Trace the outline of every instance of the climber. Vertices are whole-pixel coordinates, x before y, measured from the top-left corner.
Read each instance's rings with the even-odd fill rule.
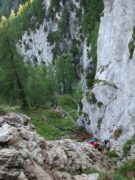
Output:
[[[101,152],[106,149],[107,150],[109,150],[111,145],[110,142],[110,140],[106,139],[102,142],[100,142],[97,138],[91,137],[93,138],[90,138],[87,142],[93,146],[97,149],[99,149],[97,150]]]
[[[94,144],[92,143],[96,142],[96,138],[93,137],[91,138],[87,141],[89,144]]]
[[[93,137],[87,141],[88,143],[92,145],[96,148],[98,148],[100,144],[98,140],[99,139],[97,139]]]
[[[106,139],[105,139],[103,143],[105,149],[110,149],[111,145],[110,140]]]
[[[98,150],[102,152],[102,151],[107,150],[109,150],[111,146],[110,140],[106,139],[104,141],[99,144],[98,149]]]

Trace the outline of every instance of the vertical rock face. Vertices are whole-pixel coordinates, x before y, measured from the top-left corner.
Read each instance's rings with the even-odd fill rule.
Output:
[[[96,83],[92,91],[94,94],[97,102],[93,104],[89,104],[86,98],[82,99],[83,105],[83,111],[89,114],[89,117],[91,121],[90,125],[94,133],[103,138],[111,138],[115,141],[117,138],[119,144],[122,144],[128,139],[135,133],[135,53],[133,48],[131,53],[129,45],[131,41],[134,43],[133,38],[134,29],[135,25],[135,0],[104,0],[105,9],[104,10],[104,15],[101,19],[98,42],[98,56],[96,76]]]
[[[44,0],[45,19],[42,24],[34,24],[37,27],[35,31],[30,30],[23,35],[21,40],[18,44],[18,49],[25,58],[26,60],[30,60],[36,64],[43,63],[50,64],[58,55],[62,55],[65,53],[69,53],[74,54],[74,61],[78,75],[82,80],[82,88],[85,93],[82,100],[83,105],[82,112],[89,115],[89,120],[82,122],[83,126],[90,132],[103,139],[108,138],[112,139],[114,145],[122,144],[135,133],[135,75],[134,77],[135,69],[135,54],[134,50],[135,38],[135,14],[135,0],[104,0],[104,14],[101,20],[97,46],[97,67],[95,81],[92,91],[88,89],[86,81],[87,69],[89,67],[92,60],[88,56],[90,53],[91,47],[88,43],[86,35],[82,33],[80,15],[84,10],[81,6],[80,1],[75,0],[65,1],[60,0],[55,7],[52,5],[50,0]],[[63,24],[63,16],[66,23],[66,28]]]
[[[44,19],[42,24],[35,24],[35,30],[29,29],[29,31],[26,31],[17,45],[19,51],[24,57],[26,61],[30,61],[35,64],[42,64],[40,63],[48,64],[52,63],[53,60],[55,60],[56,56],[60,56],[64,54],[72,54],[74,63],[78,72],[78,76],[82,77],[81,76],[80,73],[82,67],[85,71],[89,63],[88,54],[90,50],[87,43],[87,39],[81,31],[82,31],[81,26],[81,18],[83,11],[83,10],[80,4],[80,1],[75,0],[65,1],[60,0],[54,5],[53,6],[53,1],[49,0],[43,0],[44,15]],[[85,84],[85,79],[84,82]]]

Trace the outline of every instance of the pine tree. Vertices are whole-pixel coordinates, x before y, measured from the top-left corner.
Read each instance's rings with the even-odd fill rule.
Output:
[[[15,13],[15,12],[12,8],[11,11],[9,18],[10,22],[14,20],[16,16]]]
[[[0,29],[0,65],[2,69],[2,73],[5,74],[5,79],[0,79],[4,82],[6,81],[9,83],[4,83],[4,90],[2,87],[0,90],[1,93],[9,99],[13,101],[17,100],[21,101],[22,105],[24,108],[28,107],[28,105],[25,92],[23,83],[24,71],[24,65],[20,55],[18,53],[16,47],[16,42],[18,38],[18,32],[16,32],[16,26],[17,24],[12,22],[12,25],[11,25],[10,21],[13,21],[13,18],[15,18],[14,14],[13,10],[9,19],[9,23],[8,21],[6,22],[6,26],[2,26]]]
[[[20,4],[17,12],[17,16],[23,15],[21,14],[23,13],[25,9],[25,5],[24,4]]]
[[[75,69],[74,69],[72,61],[72,57],[69,55],[64,55],[60,57],[58,57],[55,61],[56,75],[57,85],[58,83],[58,88],[60,93],[72,93],[72,86],[76,79],[75,73]]]
[[[1,18],[0,27],[4,27],[6,25],[7,21],[7,20],[6,16],[2,16]]]

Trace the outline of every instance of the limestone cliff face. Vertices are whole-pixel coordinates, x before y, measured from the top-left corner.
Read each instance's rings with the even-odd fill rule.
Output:
[[[91,122],[90,126],[94,134],[102,138],[110,138],[117,144],[122,144],[128,139],[135,133],[135,52],[133,48],[131,52],[130,45],[132,41],[134,44],[133,36],[135,24],[135,0],[104,0],[105,9],[104,10],[104,15],[101,19],[98,41],[98,49],[97,53],[98,55],[96,75],[96,82],[92,91],[94,94],[97,101],[95,104],[89,104],[85,96],[82,101],[83,103],[83,111],[89,114],[89,118]],[[117,142],[114,140],[117,139]]]
[[[86,69],[90,62],[88,56],[90,49],[87,43],[87,39],[81,31],[81,25],[80,21],[81,17],[80,17],[83,12],[83,10],[80,4],[80,1],[73,0],[67,1],[59,0],[57,3],[57,7],[52,5],[53,1],[49,0],[43,0],[44,15],[44,19],[42,24],[35,24],[35,27],[38,26],[34,31],[30,29],[30,30],[25,32],[17,46],[19,51],[24,57],[26,61],[31,61],[34,65],[43,63],[44,64],[51,64],[56,57],[64,54],[68,54],[68,53],[73,55],[73,60],[79,77],[82,77],[82,69]],[[86,84],[84,78],[83,80],[83,84]]]
[[[87,40],[87,36],[82,33],[80,21],[79,12],[84,13],[84,9],[80,5],[80,1],[75,0],[65,1],[59,0],[58,6],[54,8],[52,5],[50,0],[45,0],[43,7],[45,11],[45,18],[42,24],[35,24],[37,27],[35,31],[29,30],[22,36],[22,40],[17,45],[20,52],[25,58],[25,60],[31,60],[34,64],[43,63],[49,64],[55,59],[56,55],[60,55],[66,53],[75,53],[74,58],[74,62],[76,65],[76,69],[81,80],[84,93],[82,101],[83,107],[81,112],[88,114],[88,118],[82,118],[78,122],[90,132],[92,131],[94,134],[102,139],[106,138],[110,138],[114,145],[120,144],[121,145],[135,133],[135,55],[134,49],[135,37],[135,28],[134,30],[135,22],[135,0],[104,0],[104,6],[105,6],[103,14],[101,18],[100,27],[98,35],[97,50],[97,65],[95,81],[93,88],[91,89],[87,87],[86,78],[86,71],[92,59],[87,55],[90,54],[91,46]],[[63,35],[63,29],[59,37],[58,30],[60,30],[61,19],[64,13],[68,16],[66,30]],[[75,47],[74,51],[71,50]],[[50,12],[54,12],[51,15]]]

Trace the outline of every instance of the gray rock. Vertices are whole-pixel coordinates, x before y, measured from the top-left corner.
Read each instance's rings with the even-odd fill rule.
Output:
[[[26,116],[13,113],[9,113],[11,114],[4,115],[0,117],[1,121],[5,123],[1,126],[0,137],[6,145],[1,143],[0,156],[0,179],[5,180],[3,179],[12,180],[26,180],[30,179],[45,180],[52,180],[57,177],[58,180],[65,179],[70,179],[77,178],[79,177],[74,177],[65,171],[82,171],[85,169],[94,165],[101,166],[102,164],[102,155],[95,149],[87,143],[80,143],[73,140],[68,139],[48,142],[38,136],[31,125],[30,122]],[[86,179],[86,177],[92,177],[92,175],[83,175],[78,178]]]
[[[130,154],[131,154],[132,159],[135,159],[135,144],[131,146]]]
[[[95,135],[103,139],[110,138],[113,145],[116,149],[121,149],[123,144],[134,134],[135,130],[135,93],[134,89],[135,85],[135,78],[134,74],[135,70],[135,53],[133,53],[133,58],[129,60],[129,48],[128,46],[132,38],[133,30],[135,23],[135,0],[126,1],[128,0],[104,0],[105,7],[104,11],[104,15],[101,19],[100,27],[97,46],[97,52],[98,56],[97,63],[96,80],[97,78],[98,83],[94,85],[92,92],[93,92],[98,102],[102,102],[102,106],[98,108],[97,103],[93,104],[89,104],[85,96],[82,101],[83,105],[83,112],[87,113],[91,121],[90,127],[94,134]],[[113,132],[119,127],[123,128],[123,132],[120,137],[116,141],[113,137]]]

